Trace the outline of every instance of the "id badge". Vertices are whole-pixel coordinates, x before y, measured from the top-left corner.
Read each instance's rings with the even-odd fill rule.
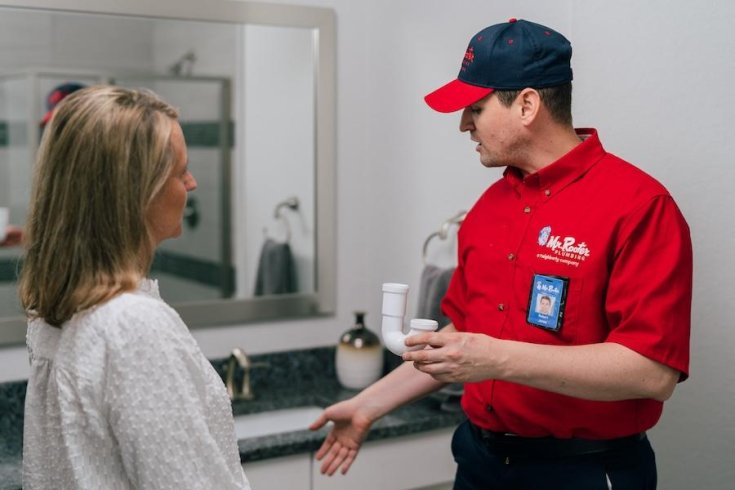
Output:
[[[529,299],[527,319],[527,323],[538,327],[556,332],[560,330],[563,323],[566,298],[569,283],[569,279],[564,277],[538,274],[534,274]]]

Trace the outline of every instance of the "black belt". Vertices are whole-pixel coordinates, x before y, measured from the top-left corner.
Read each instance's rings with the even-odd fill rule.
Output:
[[[625,437],[605,440],[597,440],[573,438],[567,439],[562,439],[550,437],[530,438],[509,434],[490,431],[469,423],[474,432],[492,451],[500,453],[504,456],[521,457],[538,457],[548,458],[577,456],[603,453],[628,448],[647,437],[645,433],[640,433]]]

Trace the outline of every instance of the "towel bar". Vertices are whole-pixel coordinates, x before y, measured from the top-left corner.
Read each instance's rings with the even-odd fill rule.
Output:
[[[428,245],[433,238],[438,237],[442,240],[445,240],[449,235],[449,230],[452,225],[460,226],[466,216],[467,212],[465,211],[459,211],[459,212],[447,220],[443,222],[439,230],[431,233],[424,242],[422,249],[422,260],[425,265],[427,264],[427,257]]]
[[[281,221],[284,225],[286,237],[284,242],[289,243],[291,238],[291,229],[290,224],[286,216],[281,212],[284,207],[294,211],[298,211],[300,204],[299,197],[293,196],[279,202],[275,207],[274,212],[274,218]],[[264,227],[263,231],[266,238],[268,235],[268,231],[267,227]]]

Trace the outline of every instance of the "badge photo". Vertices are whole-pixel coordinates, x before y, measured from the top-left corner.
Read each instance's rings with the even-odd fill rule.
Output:
[[[569,279],[564,277],[538,274],[534,274],[530,292],[527,310],[527,323],[534,326],[553,331],[559,331],[562,327],[564,315],[564,310],[569,281]]]

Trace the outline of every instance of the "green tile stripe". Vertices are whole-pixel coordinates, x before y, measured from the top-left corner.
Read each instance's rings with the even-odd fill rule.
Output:
[[[223,290],[223,296],[228,296],[234,289],[235,268],[231,266],[224,268],[221,263],[163,250],[158,250],[155,255],[151,271],[163,272],[180,278]]]
[[[234,266],[225,268],[219,263],[168,251],[158,250],[156,254],[152,266],[152,271],[166,273],[180,278],[223,290],[223,296],[233,290],[235,273]],[[0,283],[15,283],[22,263],[22,258],[0,258]]]
[[[188,147],[199,147],[206,148],[219,147],[221,143],[220,121],[181,121],[182,128],[186,141]],[[234,147],[234,123],[231,121],[228,127],[230,147]]]
[[[188,147],[213,148],[218,148],[220,145],[220,121],[182,121],[181,123]],[[19,146],[27,144],[26,127],[25,123],[9,123],[6,121],[0,121],[0,147],[8,147],[12,141],[14,146]],[[230,147],[234,147],[234,122],[228,124]]]
[[[16,282],[20,269],[22,262],[22,258],[0,258],[0,283]]]
[[[4,147],[9,146],[12,141],[13,146],[21,146],[26,145],[28,140],[27,136],[26,125],[23,123],[10,123],[6,121],[0,121],[0,147]]]

